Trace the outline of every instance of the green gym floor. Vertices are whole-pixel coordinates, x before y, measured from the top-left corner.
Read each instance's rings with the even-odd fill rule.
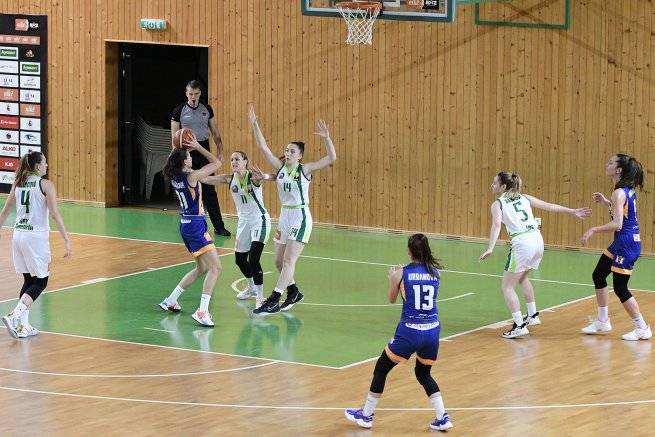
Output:
[[[400,314],[400,304],[390,305],[387,300],[387,272],[390,266],[406,262],[406,235],[344,230],[317,226],[297,265],[296,280],[306,298],[289,312],[265,317],[252,317],[254,300],[239,301],[234,296],[245,284],[231,253],[220,256],[224,267],[209,307],[216,325],[213,329],[199,326],[191,317],[199,302],[201,282],[194,284],[181,296],[182,313],[164,313],[157,305],[193,265],[191,255],[182,256],[177,264],[162,268],[144,269],[141,273],[104,278],[60,289],[48,289],[33,307],[30,317],[32,324],[47,332],[267,359],[338,368],[376,358],[393,334]],[[435,238],[430,240],[433,250],[445,265],[438,297],[442,339],[508,320],[509,316],[500,291],[501,279],[507,248],[501,244],[487,261],[479,264],[477,260],[487,244]],[[96,236],[182,244],[178,229],[179,216],[154,210],[107,209],[61,204],[60,209],[69,232]],[[539,309],[543,310],[593,296],[591,274],[599,254],[547,249],[540,270],[532,274]],[[630,288],[648,290],[653,280],[653,259],[640,259]],[[277,279],[271,239],[262,258],[265,294],[269,293]],[[15,298],[0,302],[0,314],[8,313],[17,304]],[[217,238],[216,245],[231,250],[233,238]],[[85,257],[84,248],[75,248],[73,257]],[[236,231],[236,221],[227,219],[226,228]],[[2,253],[2,263],[11,263],[11,253]],[[95,244],[102,245],[108,239],[99,237]],[[594,312],[595,305],[590,301],[589,312]],[[5,225],[14,223],[11,215]],[[52,234],[51,239],[60,238],[58,234]],[[3,295],[12,295],[5,289]]]

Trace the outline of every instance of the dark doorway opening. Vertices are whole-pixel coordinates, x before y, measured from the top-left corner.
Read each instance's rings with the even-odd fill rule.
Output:
[[[185,85],[192,79],[198,80],[202,85],[202,96],[206,99],[208,92],[208,49],[203,47],[162,45],[131,43],[119,43],[119,119],[120,133],[119,156],[119,197],[121,204],[166,209],[177,209],[178,203],[161,174],[165,158],[170,150],[170,122],[173,109],[185,101]]]

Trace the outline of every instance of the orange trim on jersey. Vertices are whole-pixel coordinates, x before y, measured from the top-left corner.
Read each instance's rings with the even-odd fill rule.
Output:
[[[603,252],[604,255],[608,256],[608,257],[613,259],[614,257],[614,255],[606,249]]]
[[[626,199],[626,203],[624,205],[624,217],[627,218],[628,218],[629,212],[629,204],[627,200]]]
[[[392,361],[397,362],[407,363],[407,360],[404,358],[395,354],[389,349],[388,345],[386,346],[385,347],[385,351],[388,356]]]
[[[405,302],[406,299],[404,286],[404,282],[402,279],[399,285],[399,287],[402,297],[402,298]]]
[[[215,249],[215,245],[212,243],[211,243],[197,251],[192,253],[193,257],[197,257],[211,250]]]
[[[611,271],[621,274],[626,275],[631,275],[633,271],[634,270],[625,269],[613,266],[611,267]]]
[[[417,355],[417,360],[423,364],[426,365],[436,365],[436,360],[432,360],[424,359]]]

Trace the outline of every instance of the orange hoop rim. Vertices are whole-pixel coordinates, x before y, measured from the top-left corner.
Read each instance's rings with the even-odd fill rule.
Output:
[[[362,10],[379,9],[383,8],[381,2],[363,2],[351,1],[349,2],[339,2],[335,4],[336,7],[344,9],[358,9]]]

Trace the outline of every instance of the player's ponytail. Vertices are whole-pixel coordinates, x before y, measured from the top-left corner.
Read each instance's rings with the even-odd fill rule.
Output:
[[[617,154],[617,166],[622,169],[620,179],[615,186],[615,189],[622,188],[638,188],[643,189],[644,183],[644,176],[642,164],[635,158],[631,156],[623,154]]]
[[[14,181],[16,187],[23,187],[30,173],[34,173],[36,170],[35,168],[37,164],[41,163],[43,159],[43,153],[36,151],[31,151],[21,157],[19,167],[15,173],[15,183]]]
[[[443,268],[439,260],[434,257],[430,248],[428,239],[423,233],[417,233],[409,237],[408,242],[408,248],[412,257],[413,261],[424,265],[427,272],[436,277],[439,278],[439,274],[437,269]]]
[[[175,148],[169,156],[162,172],[165,177],[170,180],[176,177],[181,177],[183,173],[184,166],[184,162],[187,157],[187,151],[182,148]]]
[[[508,172],[501,172],[497,174],[498,182],[506,187],[505,192],[505,197],[509,199],[514,200],[519,197],[521,188],[522,182],[521,178],[516,174]]]

